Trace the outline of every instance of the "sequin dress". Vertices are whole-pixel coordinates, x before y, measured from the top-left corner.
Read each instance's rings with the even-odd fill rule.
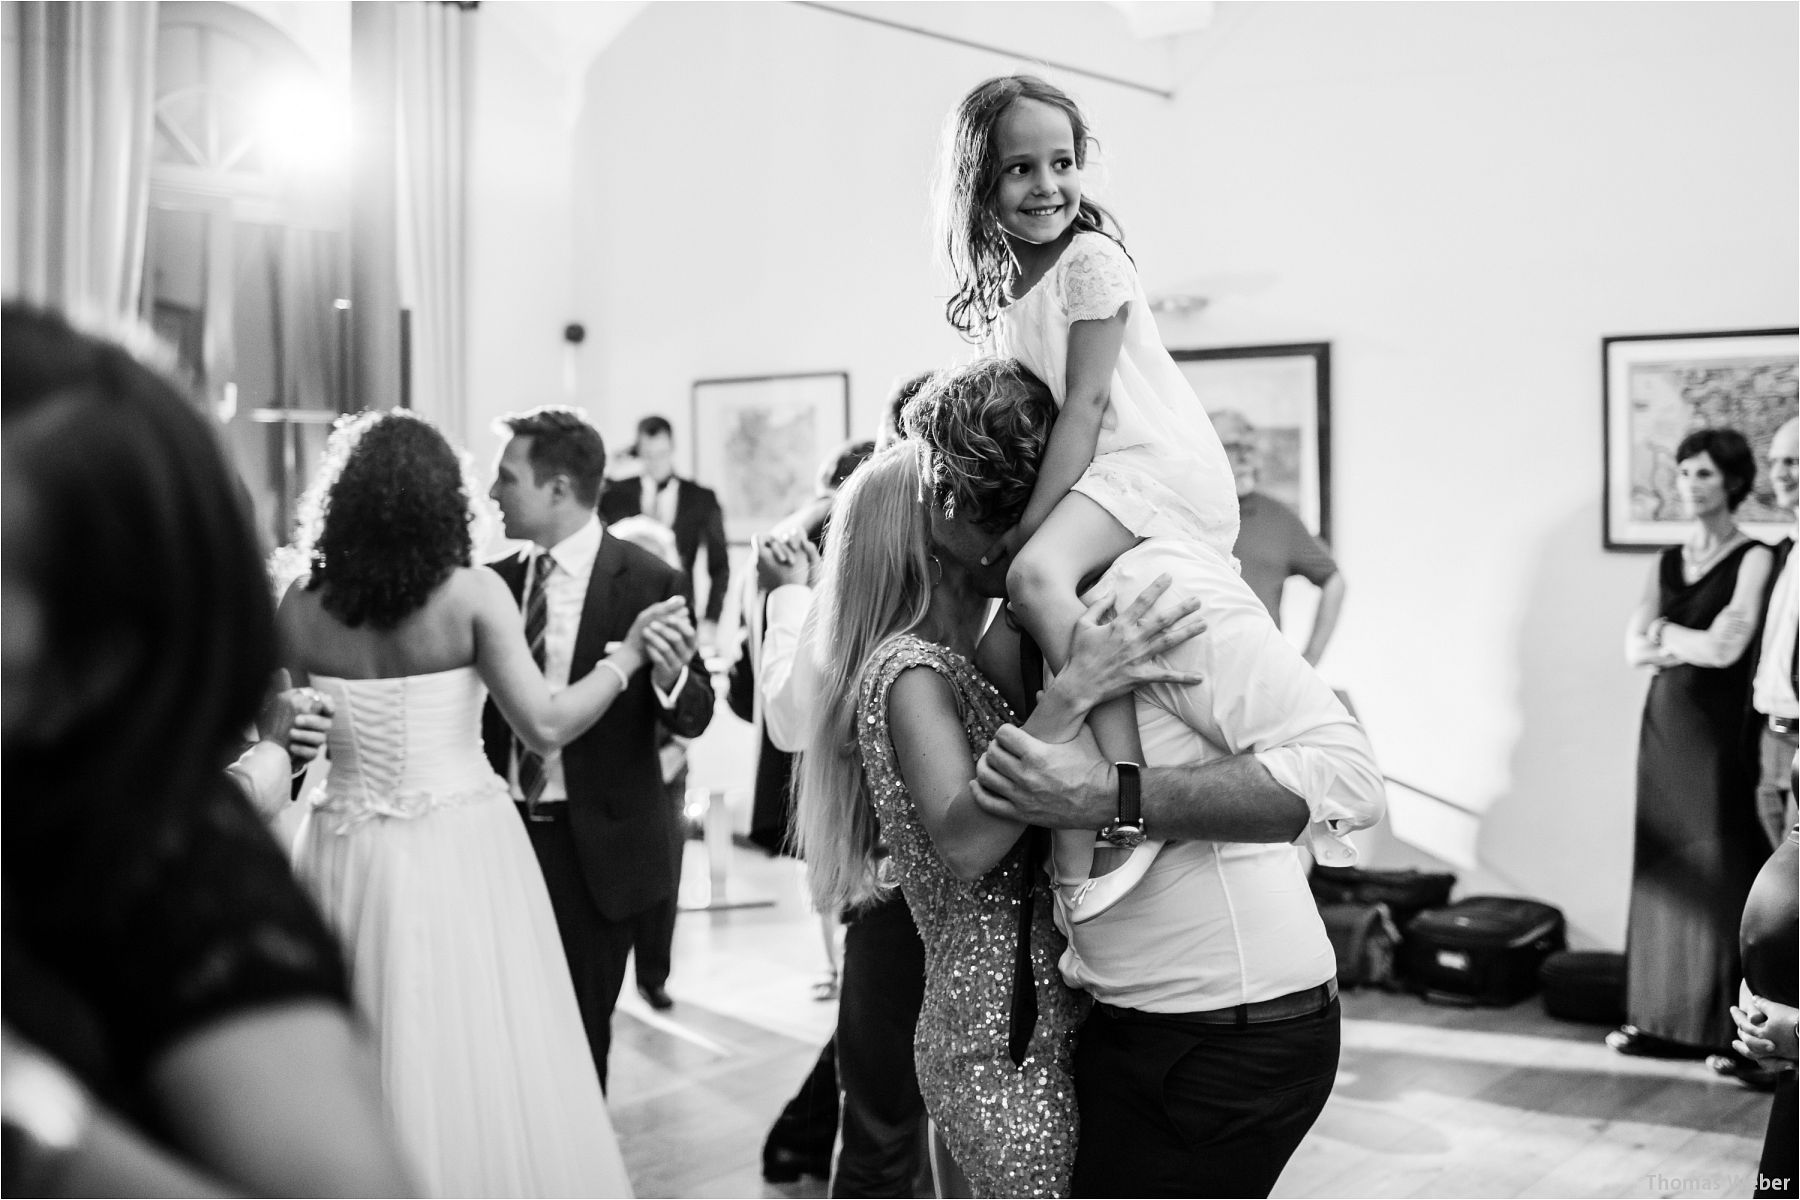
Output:
[[[926,986],[914,1041],[918,1083],[929,1113],[977,1196],[1062,1196],[1068,1194],[1078,1131],[1077,1111],[1070,1069],[1074,1037],[1087,998],[1064,985],[1056,965],[1066,941],[1053,924],[1047,888],[1036,892],[1031,956],[1040,1014],[1022,1068],[1012,1065],[1007,1045],[1021,874],[1027,868],[1022,844],[978,881],[962,882],[947,868],[915,811],[899,772],[887,719],[888,693],[901,672],[916,666],[937,671],[955,690],[970,750],[979,756],[1001,724],[1013,719],[1004,700],[968,660],[947,648],[907,635],[884,642],[865,668],[859,693],[858,739],[864,770],[895,870],[926,949]]]

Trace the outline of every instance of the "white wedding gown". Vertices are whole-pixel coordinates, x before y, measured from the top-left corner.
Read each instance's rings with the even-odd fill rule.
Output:
[[[424,675],[358,681],[315,675],[310,683],[336,702],[328,747],[330,771],[296,847],[296,867],[346,949],[356,1001],[377,1034],[386,1099],[398,1132],[431,1194],[443,1196],[630,1196],[630,1187],[592,1062],[553,914],[540,869],[506,786],[483,756],[479,726],[486,690],[473,666]]]

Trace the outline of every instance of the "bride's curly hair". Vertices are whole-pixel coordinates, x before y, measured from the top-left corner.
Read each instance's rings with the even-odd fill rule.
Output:
[[[466,457],[458,454],[432,424],[408,410],[366,412],[340,419],[328,443],[322,468],[301,504],[299,525],[292,554],[311,572],[305,589],[322,592],[321,606],[347,626],[390,630],[419,609],[456,567],[472,566],[471,496]]]

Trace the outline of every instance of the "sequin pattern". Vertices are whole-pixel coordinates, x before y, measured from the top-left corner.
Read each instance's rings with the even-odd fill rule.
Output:
[[[1021,873],[1026,867],[1022,845],[976,882],[962,882],[945,866],[914,809],[897,766],[886,717],[888,693],[899,673],[919,665],[941,673],[954,687],[970,749],[979,756],[1000,725],[1012,719],[1004,699],[968,660],[947,648],[906,635],[882,644],[864,671],[859,697],[858,738],[866,778],[897,875],[925,946],[927,986],[914,1040],[917,1075],[924,1104],[979,1196],[1060,1196],[1068,1194],[1078,1131],[1077,1111],[1070,1069],[1074,1035],[1084,1011],[1085,996],[1064,986],[1056,965],[1066,943],[1053,924],[1047,888],[1036,892],[1031,954],[1040,1015],[1023,1066],[1016,1069],[1006,1051]]]

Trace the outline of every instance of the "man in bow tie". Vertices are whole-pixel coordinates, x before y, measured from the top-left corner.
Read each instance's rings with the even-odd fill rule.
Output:
[[[709,584],[706,601],[702,608],[701,643],[709,646],[723,607],[729,580],[728,552],[721,507],[713,490],[673,474],[674,441],[671,424],[662,416],[650,415],[639,421],[631,454],[642,466],[638,477],[607,481],[600,503],[600,518],[608,524],[631,515],[649,516],[673,531],[682,566],[692,581],[700,549],[704,543]]]

